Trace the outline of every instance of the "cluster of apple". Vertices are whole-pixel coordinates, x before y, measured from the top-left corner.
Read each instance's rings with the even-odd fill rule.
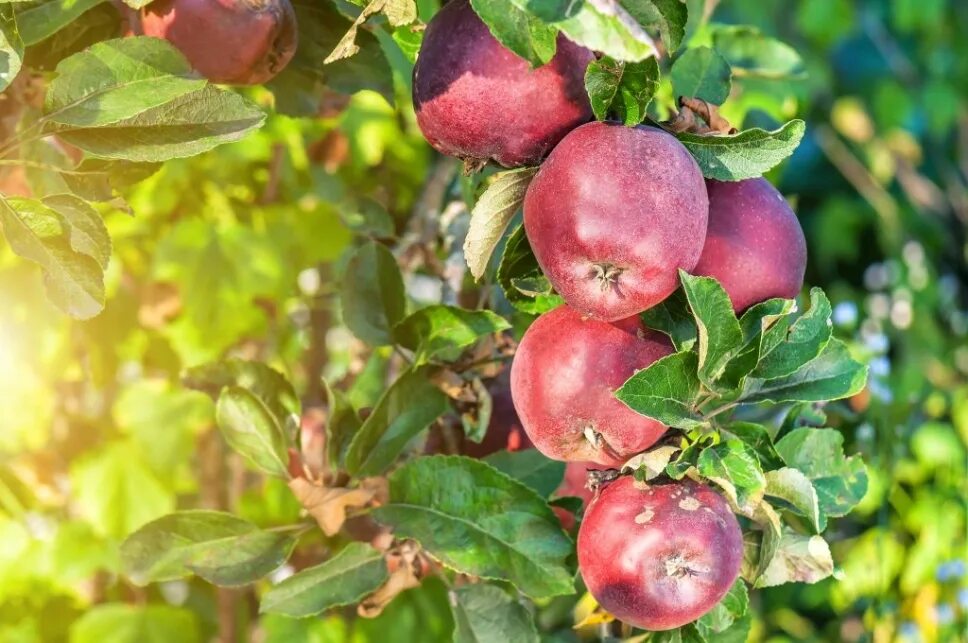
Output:
[[[418,122],[427,140],[439,151],[478,164],[492,160],[506,167],[541,164],[524,198],[524,227],[538,263],[565,305],[539,316],[522,338],[511,369],[511,395],[529,440],[547,457],[585,466],[617,467],[656,443],[669,428],[653,419],[639,415],[615,398],[614,393],[632,374],[673,351],[667,336],[644,327],[638,314],[662,302],[677,289],[679,269],[718,279],[738,312],[773,297],[794,298],[802,288],[806,259],[806,242],[795,215],[777,190],[763,178],[732,182],[705,181],[695,160],[674,136],[659,128],[594,122],[582,78],[593,53],[559,36],[555,58],[536,70],[500,44],[465,0],[451,0],[428,25],[414,73],[414,100]],[[620,620],[648,630],[668,630],[696,620],[719,602],[738,577],[743,552],[741,528],[726,502],[714,490],[693,482],[643,485],[624,475],[604,487],[588,505],[578,535],[579,567],[587,587],[600,604]]]

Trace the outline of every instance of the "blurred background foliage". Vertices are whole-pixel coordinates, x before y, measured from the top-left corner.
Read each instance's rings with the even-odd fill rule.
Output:
[[[453,255],[468,218],[463,197],[475,188],[451,163],[434,155],[416,130],[410,99],[407,38],[379,40],[393,71],[393,90],[328,96],[315,119],[271,115],[265,128],[242,141],[199,157],[171,163],[124,195],[133,212],[104,208],[113,243],[106,312],[89,322],[69,321],[46,301],[40,272],[0,246],[0,641],[143,641],[204,641],[224,630],[226,609],[240,641],[448,641],[452,625],[444,588],[432,580],[400,597],[376,620],[256,618],[248,591],[217,590],[201,581],[178,581],[142,589],[119,578],[119,541],[139,525],[176,508],[227,508],[265,527],[293,521],[299,509],[282,483],[251,477],[216,437],[211,400],[179,385],[183,368],[226,355],[264,360],[293,379],[308,408],[324,403],[319,379],[354,382],[350,392],[356,406],[370,406],[384,379],[387,355],[366,355],[339,322],[336,295],[346,252],[361,235],[420,240],[427,190],[444,185],[450,204],[442,209],[441,243],[407,287],[416,300],[438,300],[465,277]],[[968,416],[968,5],[958,0],[728,0],[706,6],[713,23],[754,25],[795,48],[803,62],[787,68],[784,49],[771,58],[777,67],[744,69],[723,112],[735,124],[770,126],[796,116],[808,121],[807,135],[795,155],[770,176],[795,204],[811,248],[807,282],[830,293],[838,332],[870,360],[872,378],[865,394],[823,410],[870,466],[871,488],[862,505],[831,533],[840,579],[757,591],[752,641],[964,641],[968,618],[966,527]],[[538,620],[558,641],[576,640],[574,599],[558,599],[542,607]],[[693,20],[694,42],[711,41],[716,31]],[[272,95],[256,88],[251,97],[268,105]],[[23,178],[7,171],[2,180],[7,188]]]

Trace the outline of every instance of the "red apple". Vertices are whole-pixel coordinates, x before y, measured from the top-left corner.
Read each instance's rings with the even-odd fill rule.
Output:
[[[678,269],[692,270],[699,258],[707,230],[708,202],[702,174],[689,152],[671,135],[659,129],[594,122],[578,127],[562,140],[547,159],[528,188],[524,204],[524,224],[531,247],[545,275],[566,303],[585,315],[611,322],[640,312],[662,301],[678,287]]]
[[[691,482],[651,486],[636,483],[631,476],[624,476],[606,486],[587,509],[577,537],[579,568],[588,589],[602,607],[622,621],[646,630],[669,630],[693,621],[712,609],[729,590],[738,577],[743,555],[743,536],[737,521],[724,499],[710,488]]]
[[[156,0],[142,9],[141,28],[144,35],[166,39],[183,53],[194,69],[213,82],[233,84],[259,84],[268,81],[286,66],[295,53],[297,41],[297,27],[295,13],[289,0]]]
[[[511,368],[511,391],[514,403],[528,437],[541,452],[553,459],[569,461],[589,461],[608,466],[619,466],[632,456],[648,448],[662,436],[667,427],[659,422],[636,413],[616,398],[614,393],[632,374],[673,351],[667,336],[644,328],[638,318],[629,318],[613,324],[585,318],[573,308],[562,306],[539,317],[529,328],[520,343]]]
[[[592,113],[584,86],[585,69],[594,56],[591,52],[559,35],[556,54],[550,62],[536,69],[497,41],[466,0],[451,0],[431,20],[426,29],[413,76],[413,101],[419,126],[429,143],[442,153],[477,163],[492,159],[507,167],[538,163],[569,130],[591,119]]]
[[[714,277],[721,283],[730,297],[736,311],[741,312],[754,304],[772,298],[795,298],[802,288],[807,258],[806,241],[796,216],[781,194],[764,178],[733,182],[706,181],[709,200],[709,221],[706,241],[699,261],[693,270],[694,274]]]

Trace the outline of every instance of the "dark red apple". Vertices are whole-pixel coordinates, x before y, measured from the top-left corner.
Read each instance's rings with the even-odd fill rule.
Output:
[[[671,135],[659,129],[594,122],[578,127],[562,140],[542,166],[528,189],[524,203],[524,226],[535,255],[545,275],[566,303],[585,315],[611,322],[639,313],[662,301],[678,287],[678,269],[691,270],[699,259],[706,233],[708,202],[702,174],[689,152]]]
[[[523,428],[512,401],[507,376],[501,375],[490,389],[492,401],[492,412],[486,435],[480,443],[475,443],[465,438],[463,442],[462,453],[471,457],[483,458],[502,449],[513,452],[533,447]]]
[[[497,41],[466,0],[451,0],[433,18],[427,26],[413,75],[413,101],[419,126],[429,143],[440,152],[473,162],[485,162],[492,159],[506,167],[535,164],[569,131],[593,117],[584,86],[584,71],[594,55],[559,35],[556,54],[550,62],[536,69]]]
[[[502,450],[513,452],[533,447],[522,426],[511,397],[509,370],[505,369],[487,385],[491,398],[492,410],[486,433],[483,440],[479,443],[474,442],[458,431],[447,431],[439,425],[432,426],[423,451],[428,454],[457,453],[476,458],[482,458]]]
[[[728,591],[738,577],[743,555],[743,536],[737,521],[724,499],[710,488],[691,482],[642,487],[630,476],[624,476],[605,487],[587,509],[577,537],[579,568],[588,589],[602,607],[622,621],[647,630],[669,630],[693,621],[712,609]]]
[[[806,241],[796,216],[779,191],[762,177],[735,182],[706,181],[709,200],[709,221],[706,241],[699,261],[693,270],[694,274],[714,277],[721,283],[731,299],[735,311],[740,312],[757,303],[772,298],[795,298],[802,288],[807,258]]]
[[[637,316],[613,324],[587,319],[570,307],[562,306],[540,316],[529,328],[520,342],[511,368],[511,391],[514,403],[528,437],[541,452],[553,459],[569,461],[591,461],[608,466],[619,466],[632,456],[648,448],[662,436],[667,427],[659,422],[635,413],[615,397],[614,393],[631,375],[672,351],[671,343],[665,335],[643,328]]]
[[[288,63],[295,53],[297,41],[297,27],[295,13],[289,0],[156,0],[142,10],[141,28],[144,35],[166,39],[183,53],[194,69],[213,82],[233,84],[258,84],[266,82],[280,72]]]

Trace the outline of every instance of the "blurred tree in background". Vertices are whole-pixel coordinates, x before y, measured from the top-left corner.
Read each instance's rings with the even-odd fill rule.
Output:
[[[444,587],[434,578],[405,593],[373,621],[331,614],[315,621],[258,614],[253,589],[217,589],[196,578],[138,588],[120,575],[120,544],[135,528],[178,508],[226,509],[264,528],[297,522],[300,508],[283,482],[254,475],[219,439],[211,398],[181,384],[184,369],[227,356],[264,361],[288,376],[302,396],[304,423],[327,404],[321,377],[342,389],[355,408],[373,407],[387,377],[390,349],[367,350],[340,322],[339,290],[349,252],[365,237],[397,240],[401,261],[420,268],[407,274],[407,294],[418,303],[454,302],[466,275],[460,250],[481,176],[463,176],[457,163],[433,152],[416,128],[410,94],[414,34],[382,27],[362,32],[363,53],[380,65],[335,68],[323,93],[282,92],[262,129],[197,157],[167,161],[160,170],[100,207],[113,244],[105,279],[105,312],[85,322],[68,319],[45,297],[42,273],[0,244],[0,641],[204,641],[216,636],[257,641],[447,641],[454,626]],[[769,176],[794,203],[810,247],[806,284],[825,288],[834,306],[835,333],[870,361],[868,389],[849,400],[814,410],[845,435],[845,451],[862,453],[869,468],[870,487],[858,510],[837,522],[830,537],[839,574],[814,585],[787,585],[754,592],[752,641],[965,641],[968,624],[968,477],[968,8],[962,0],[690,0],[692,44],[713,44],[715,25],[750,25],[791,46],[746,62],[736,53],[732,96],[721,112],[734,124],[771,129],[794,117],[807,120],[806,135],[796,153]],[[118,21],[110,5],[96,4],[65,29],[26,50],[25,65],[51,70],[62,57],[111,34]],[[541,603],[537,620],[551,641],[579,640],[587,632],[571,628],[590,608],[565,596]],[[264,107],[284,83],[319,82],[294,75],[242,93]],[[31,168],[3,167],[3,194],[28,190]],[[28,75],[12,87],[29,110],[36,108]],[[19,117],[8,100],[0,103],[0,128],[14,128]],[[323,547],[321,534],[295,553],[294,566]],[[673,91],[666,80],[657,95],[671,106]],[[420,17],[433,15],[435,3],[421,1]]]

